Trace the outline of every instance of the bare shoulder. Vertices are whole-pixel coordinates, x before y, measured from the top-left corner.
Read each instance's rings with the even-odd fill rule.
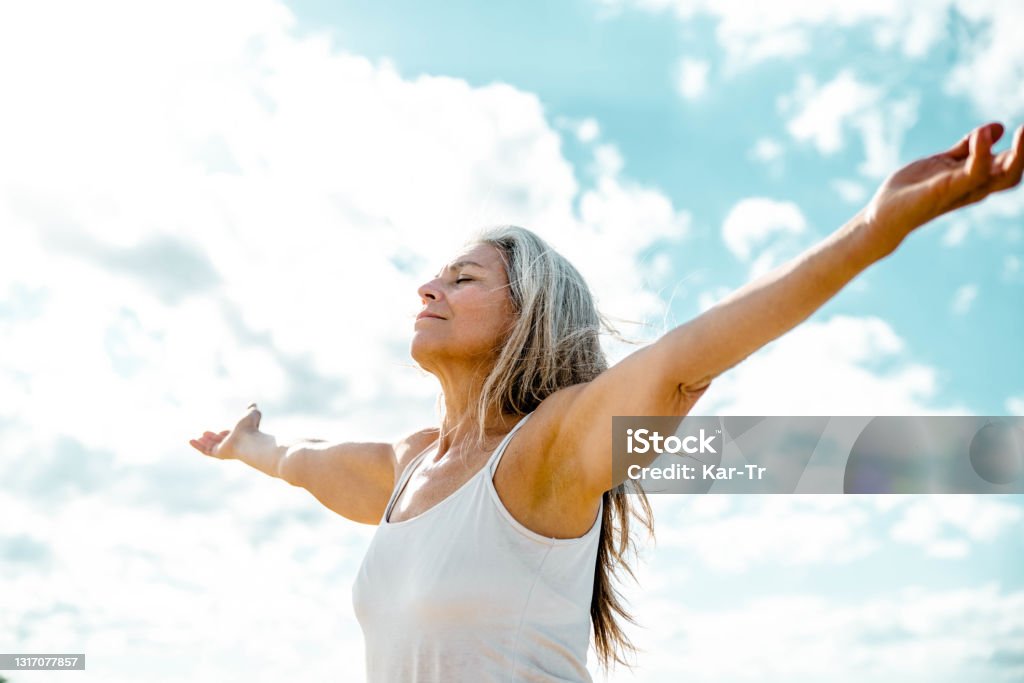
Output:
[[[415,432],[401,439],[393,444],[394,455],[395,483],[399,479],[402,473],[411,461],[434,443],[439,438],[439,427],[430,427]]]
[[[578,395],[584,390],[588,383],[582,383],[558,390],[543,400],[509,446],[509,450],[515,450],[518,473],[525,481],[532,481],[535,485],[546,481],[549,485],[558,479],[572,477],[571,467],[572,455],[561,451],[557,446],[559,434],[565,427],[565,418],[568,410]]]
[[[581,485],[576,454],[566,452],[558,438],[567,409],[586,385],[581,384],[561,389],[542,401],[508,446],[508,451],[495,475],[494,484],[499,496],[512,516],[529,529],[546,537],[567,539],[580,537],[593,526],[600,501],[600,495],[594,496]]]

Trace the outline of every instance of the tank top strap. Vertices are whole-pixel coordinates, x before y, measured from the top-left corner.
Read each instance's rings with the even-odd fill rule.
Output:
[[[532,411],[521,418],[508,434],[504,438],[490,457],[486,468],[492,479],[497,468],[501,458],[509,442],[517,431],[529,418],[534,413]]]
[[[405,468],[398,482],[394,488],[385,509],[383,517],[383,521],[388,522],[392,507],[404,489],[408,480],[419,464],[427,454],[437,449],[440,441],[436,441],[412,460]]]

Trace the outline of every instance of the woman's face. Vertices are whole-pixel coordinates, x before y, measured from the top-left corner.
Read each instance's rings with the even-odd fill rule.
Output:
[[[431,371],[440,363],[447,361],[462,362],[476,360],[493,362],[498,347],[514,321],[514,309],[509,292],[507,275],[498,250],[489,244],[480,244],[462,251],[431,280],[417,289],[424,307],[414,324],[414,334],[411,344],[412,357],[426,370]]]

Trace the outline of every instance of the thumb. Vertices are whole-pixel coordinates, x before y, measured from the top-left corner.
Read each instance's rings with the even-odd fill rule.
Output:
[[[242,419],[239,424],[239,426],[243,426],[247,429],[255,431],[259,429],[262,413],[258,408],[256,403],[252,403],[248,406],[246,415]]]

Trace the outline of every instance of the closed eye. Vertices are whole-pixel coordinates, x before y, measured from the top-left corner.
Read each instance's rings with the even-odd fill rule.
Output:
[[[463,282],[470,281],[473,279],[471,278],[462,277],[455,280],[456,284]]]

